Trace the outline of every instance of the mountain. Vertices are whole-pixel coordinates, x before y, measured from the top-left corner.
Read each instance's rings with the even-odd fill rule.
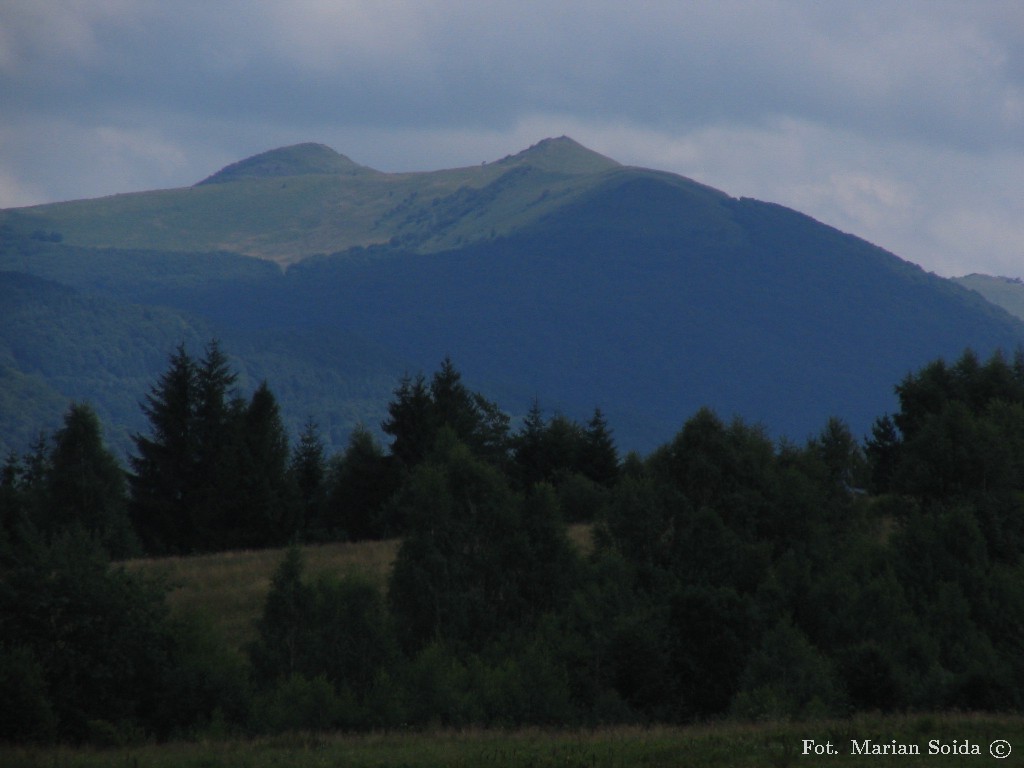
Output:
[[[386,174],[359,165],[323,145],[305,144],[274,150],[232,164],[191,187],[120,195],[1,211],[0,222],[25,235],[35,232],[53,233],[65,243],[89,247],[198,252],[226,251],[270,260],[286,266],[316,253],[332,253],[352,247],[399,243],[427,253],[506,233],[551,211],[586,188],[601,181],[602,173],[617,168],[618,164],[564,137],[547,140],[498,162],[465,168],[431,172]]]
[[[728,418],[735,414],[764,424],[772,434],[803,440],[834,414],[847,419],[859,435],[868,431],[874,418],[895,407],[893,388],[905,374],[937,356],[956,357],[969,345],[985,355],[998,347],[1013,349],[1024,337],[1020,323],[977,296],[873,246],[780,206],[734,198],[667,174],[625,170],[561,211],[512,235],[430,256],[394,251],[370,256],[352,252],[294,265],[268,304],[284,318],[302,296],[300,317],[316,317],[374,339],[426,368],[449,352],[475,381],[499,381],[523,398],[534,394],[577,417],[599,404],[627,446],[648,448],[667,439],[689,414],[706,403]]]
[[[248,179],[257,179],[322,174],[356,175],[363,173],[376,173],[372,170],[359,165],[325,145],[313,143],[306,143],[268,151],[230,165],[202,181],[197,185],[225,183]]]
[[[25,376],[38,376],[59,397],[89,397],[89,392],[40,364],[39,359],[68,356],[85,381],[99,369],[110,371],[95,388],[109,411],[136,405],[146,391],[138,375],[117,374],[121,352],[147,339],[171,352],[174,327],[194,345],[205,332],[219,337],[252,386],[264,377],[278,394],[292,431],[310,416],[320,423],[336,449],[357,421],[376,428],[402,374],[431,371],[449,354],[468,384],[519,417],[537,397],[545,410],[586,420],[596,405],[605,412],[622,449],[648,450],[665,441],[702,405],[763,424],[770,434],[802,440],[839,415],[863,436],[875,418],[895,408],[894,384],[936,356],[955,357],[970,345],[982,356],[1024,341],[1024,324],[976,293],[788,208],[726,194],[669,172],[623,166],[562,136],[481,166],[420,173],[382,174],[315,143],[274,150],[226,167],[193,187],[0,211],[0,269],[48,282],[21,296],[16,324],[5,320],[0,335],[8,380],[25,398]],[[33,317],[68,336],[63,345],[47,342],[42,331],[32,335],[33,368],[20,341]],[[75,335],[102,306],[116,307],[119,319],[97,327],[93,342]],[[71,351],[103,343],[105,360]],[[0,412],[0,436],[17,420]],[[159,330],[138,319],[159,319]]]

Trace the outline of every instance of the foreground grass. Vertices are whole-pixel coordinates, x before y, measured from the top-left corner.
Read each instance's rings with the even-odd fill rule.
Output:
[[[895,765],[906,766],[1020,765],[1024,750],[1024,719],[1007,716],[920,715],[903,717],[864,716],[842,721],[825,721],[796,724],[724,724],[678,728],[619,727],[577,731],[529,729],[513,731],[480,730],[365,734],[301,734],[251,740],[223,740],[128,747],[110,750],[59,748],[0,748],[0,764],[8,768],[96,768],[100,766],[131,766],[139,768],[262,768],[270,766],[380,768],[387,766],[422,768],[489,766],[495,768],[614,766],[648,768],[687,766],[740,768],[831,765],[840,768]],[[919,745],[922,753],[918,757],[853,755],[849,743],[866,739],[887,744],[893,741]],[[929,741],[935,739],[941,742],[977,745],[981,755],[928,755]],[[802,754],[804,738],[834,745],[839,754],[827,758]],[[988,749],[994,740],[1005,740],[1014,749],[1007,760],[994,760]]]

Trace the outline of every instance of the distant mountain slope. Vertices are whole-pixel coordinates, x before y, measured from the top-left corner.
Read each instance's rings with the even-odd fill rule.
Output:
[[[977,292],[990,302],[1001,307],[1014,316],[1024,320],[1024,281],[1020,278],[1000,277],[976,274],[953,278],[953,281],[964,287]]]
[[[519,415],[539,396],[543,407],[583,420],[599,405],[606,413],[623,449],[648,450],[665,441],[701,405],[764,424],[771,434],[802,440],[834,415],[845,418],[858,436],[895,404],[893,388],[904,375],[936,357],[1014,348],[1024,340],[1024,324],[975,293],[788,208],[729,195],[673,174],[620,165],[563,137],[482,166],[427,173],[385,174],[364,168],[318,144],[267,152],[227,168],[197,187],[0,212],[0,268],[45,278],[52,283],[17,288],[0,308],[0,404],[16,396],[29,413],[29,381],[40,381],[40,398],[97,397],[123,437],[134,423],[130,416],[174,345],[184,339],[199,346],[215,333],[234,356],[249,387],[265,377],[279,396],[293,434],[307,417],[317,418],[335,449],[357,422],[378,427],[392,389],[404,373],[429,372],[448,354],[472,386]],[[124,350],[145,348],[146,366],[121,361]]]
[[[130,432],[143,426],[138,405],[164,365],[169,351],[179,342],[199,343],[213,332],[201,322],[190,321],[172,310],[125,304],[85,294],[52,281],[16,272],[0,272],[0,422],[0,451],[22,450],[43,431],[50,432],[57,428],[69,401],[88,401],[95,408],[107,430],[106,439],[120,450],[127,448]]]
[[[106,427],[106,440],[123,460],[132,448],[130,434],[148,429],[139,405],[166,367],[169,354],[181,343],[198,357],[211,339],[218,338],[239,375],[239,392],[247,396],[263,379],[271,382],[291,434],[297,435],[308,418],[318,421],[325,441],[334,449],[342,448],[353,425],[362,422],[374,429],[385,416],[387,399],[406,363],[395,359],[386,349],[336,328],[277,328],[272,322],[252,323],[261,309],[244,298],[256,284],[245,263],[226,257],[228,265],[209,270],[210,286],[198,289],[183,269],[158,290],[149,279],[133,285],[101,270],[89,281],[72,259],[57,259],[52,253],[45,269],[53,274],[63,266],[82,287],[72,287],[24,273],[0,270],[0,461],[11,451],[23,452],[41,433],[56,430],[70,401],[89,401]],[[148,255],[163,268],[182,261],[175,255]],[[96,261],[127,260],[134,254],[101,252]],[[240,278],[228,287],[221,279],[233,267]],[[245,316],[247,328],[229,321],[235,314]],[[272,269],[263,280],[282,279],[279,271]],[[72,254],[85,259],[90,253],[74,248]],[[152,300],[140,304],[139,296]]]

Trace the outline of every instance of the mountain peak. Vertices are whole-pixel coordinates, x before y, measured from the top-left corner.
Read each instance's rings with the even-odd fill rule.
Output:
[[[322,144],[314,143],[301,143],[264,152],[229,165],[196,185],[223,183],[245,179],[291,176],[313,174],[354,174],[372,170],[356,163],[347,157]]]
[[[549,171],[571,174],[581,174],[598,172],[621,166],[618,162],[585,147],[569,137],[563,136],[555,138],[547,138],[516,154],[505,158],[499,162],[509,165],[528,165]]]

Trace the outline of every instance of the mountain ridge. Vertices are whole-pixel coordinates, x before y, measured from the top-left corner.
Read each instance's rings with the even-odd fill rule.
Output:
[[[231,164],[200,181],[195,186],[230,182],[248,178],[284,177],[314,174],[335,174],[380,173],[370,168],[357,164],[349,158],[322,144],[309,142],[267,151]]]
[[[59,301],[53,289],[29,291],[0,324],[0,360],[0,403],[7,385],[17,406],[0,414],[0,434],[26,434],[27,427],[2,423],[23,413],[52,413],[55,397],[97,398],[123,436],[135,422],[147,372],[155,381],[162,357],[153,347],[186,333],[194,345],[205,329],[235,353],[248,382],[265,378],[279,390],[290,429],[314,417],[337,450],[357,422],[375,428],[386,416],[387,395],[403,374],[430,370],[449,355],[472,386],[520,417],[538,397],[546,410],[585,420],[596,405],[605,412],[624,449],[648,450],[665,441],[700,406],[760,423],[774,436],[803,440],[832,416],[844,417],[859,436],[895,404],[894,387],[907,373],[937,357],[955,358],[968,346],[981,355],[1017,347],[1024,339],[1024,324],[977,293],[785,206],[736,197],[670,172],[624,166],[561,136],[481,166],[408,173],[351,170],[348,159],[321,145],[296,145],[245,159],[217,183],[30,209],[0,211],[0,270],[31,273],[79,291],[75,300]],[[32,403],[34,375],[51,395],[45,404]]]
[[[541,141],[516,154],[482,165],[440,170],[386,173],[361,165],[322,144],[306,143],[270,150],[230,164],[190,187],[124,194],[88,200],[70,201],[0,211],[0,225],[14,226],[23,233],[38,231],[59,233],[64,243],[89,247],[124,247],[172,251],[231,251],[288,266],[312,255],[396,242],[430,252],[501,234],[556,208],[585,188],[600,184],[605,174],[630,170],[564,136]]]
[[[509,165],[528,164],[540,169],[565,173],[592,173],[624,166],[614,160],[589,149],[568,136],[564,135],[556,138],[546,138],[516,154],[508,156],[496,162],[500,165]]]

